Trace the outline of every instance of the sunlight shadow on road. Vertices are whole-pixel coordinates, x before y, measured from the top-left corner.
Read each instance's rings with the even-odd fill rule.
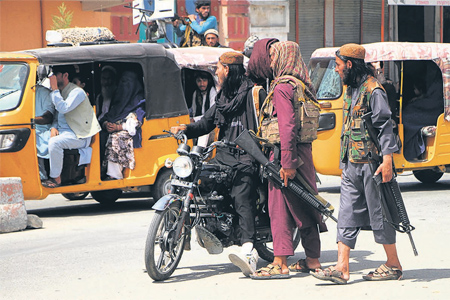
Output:
[[[86,203],[76,205],[53,207],[30,209],[26,212],[30,214],[35,214],[42,218],[73,216],[89,216],[96,215],[117,214],[127,212],[150,211],[153,204],[154,203],[146,199],[131,199],[133,200],[119,201],[111,205],[105,205],[95,202]]]
[[[450,277],[450,269],[433,269],[426,268],[422,269],[405,270],[405,275],[404,276],[406,280],[411,280],[414,282],[430,282],[436,280],[445,279],[449,279]]]
[[[154,283],[177,283],[187,281],[203,279],[217,275],[221,275],[229,273],[240,272],[235,266],[230,263],[225,264],[205,265],[192,266],[180,268],[176,270],[187,270],[192,272],[188,274],[176,275],[171,277],[165,281],[154,281]]]

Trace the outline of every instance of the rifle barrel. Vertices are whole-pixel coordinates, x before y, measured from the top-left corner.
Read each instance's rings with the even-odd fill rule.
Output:
[[[267,159],[253,138],[247,130],[244,130],[235,140],[234,142],[254,158],[259,163],[264,166],[264,173],[274,184],[281,188],[287,188],[291,191],[298,197],[307,203],[320,213],[328,217],[337,222],[337,219],[333,216],[331,211],[319,200],[307,190],[301,186],[301,184],[294,180],[288,180],[288,187],[284,187],[284,183],[279,174],[281,166],[275,164]]]

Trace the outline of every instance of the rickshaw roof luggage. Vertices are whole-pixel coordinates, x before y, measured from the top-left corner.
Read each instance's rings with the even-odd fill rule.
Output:
[[[178,64],[183,67],[192,69],[209,71],[214,74],[219,57],[225,52],[234,51],[233,49],[224,47],[219,48],[217,47],[213,47],[199,46],[201,47],[177,48],[168,49],[168,53],[169,52],[173,53]],[[244,65],[246,66],[248,62],[248,58],[244,57]]]
[[[173,54],[169,52],[160,44],[134,43],[132,44],[115,44],[83,46],[77,47],[45,48],[22,51],[24,53],[29,54],[37,58],[41,64],[52,65],[83,64],[92,62],[122,62],[137,63],[141,65],[143,70],[146,101],[146,118],[149,119],[172,117],[189,114],[184,97],[181,79],[181,70],[176,61]]]
[[[436,43],[420,43],[398,42],[377,42],[379,43],[363,44],[362,45],[366,50],[365,61],[368,63],[378,61],[393,61],[416,60],[430,60],[434,61],[442,72],[444,94],[445,116],[445,120],[450,121],[450,44]],[[314,51],[311,56],[311,59],[318,58],[334,58],[338,47],[332,48],[320,48]]]

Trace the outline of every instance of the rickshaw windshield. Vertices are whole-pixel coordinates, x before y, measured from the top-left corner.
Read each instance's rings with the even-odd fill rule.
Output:
[[[26,82],[28,74],[28,68],[26,64],[22,63],[0,63],[0,111],[4,111],[11,110],[18,106],[20,102]]]
[[[310,77],[315,88],[317,92],[317,99],[335,99],[339,98],[342,92],[342,87],[340,78],[338,73],[334,71],[336,63],[334,59],[328,58],[316,58],[310,60]]]

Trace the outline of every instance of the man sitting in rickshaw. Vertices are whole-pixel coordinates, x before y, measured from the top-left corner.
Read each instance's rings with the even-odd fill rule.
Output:
[[[71,64],[64,66],[56,66],[52,68],[53,74],[50,78],[51,98],[57,113],[51,129],[51,137],[49,143],[50,167],[50,175],[48,180],[41,182],[43,186],[51,188],[57,187],[61,185],[61,174],[63,165],[64,149],[80,149],[80,165],[90,163],[92,150],[89,146],[91,141],[91,137],[101,130],[93,109],[87,96],[83,89],[71,82],[72,77],[75,73],[75,69]]]

